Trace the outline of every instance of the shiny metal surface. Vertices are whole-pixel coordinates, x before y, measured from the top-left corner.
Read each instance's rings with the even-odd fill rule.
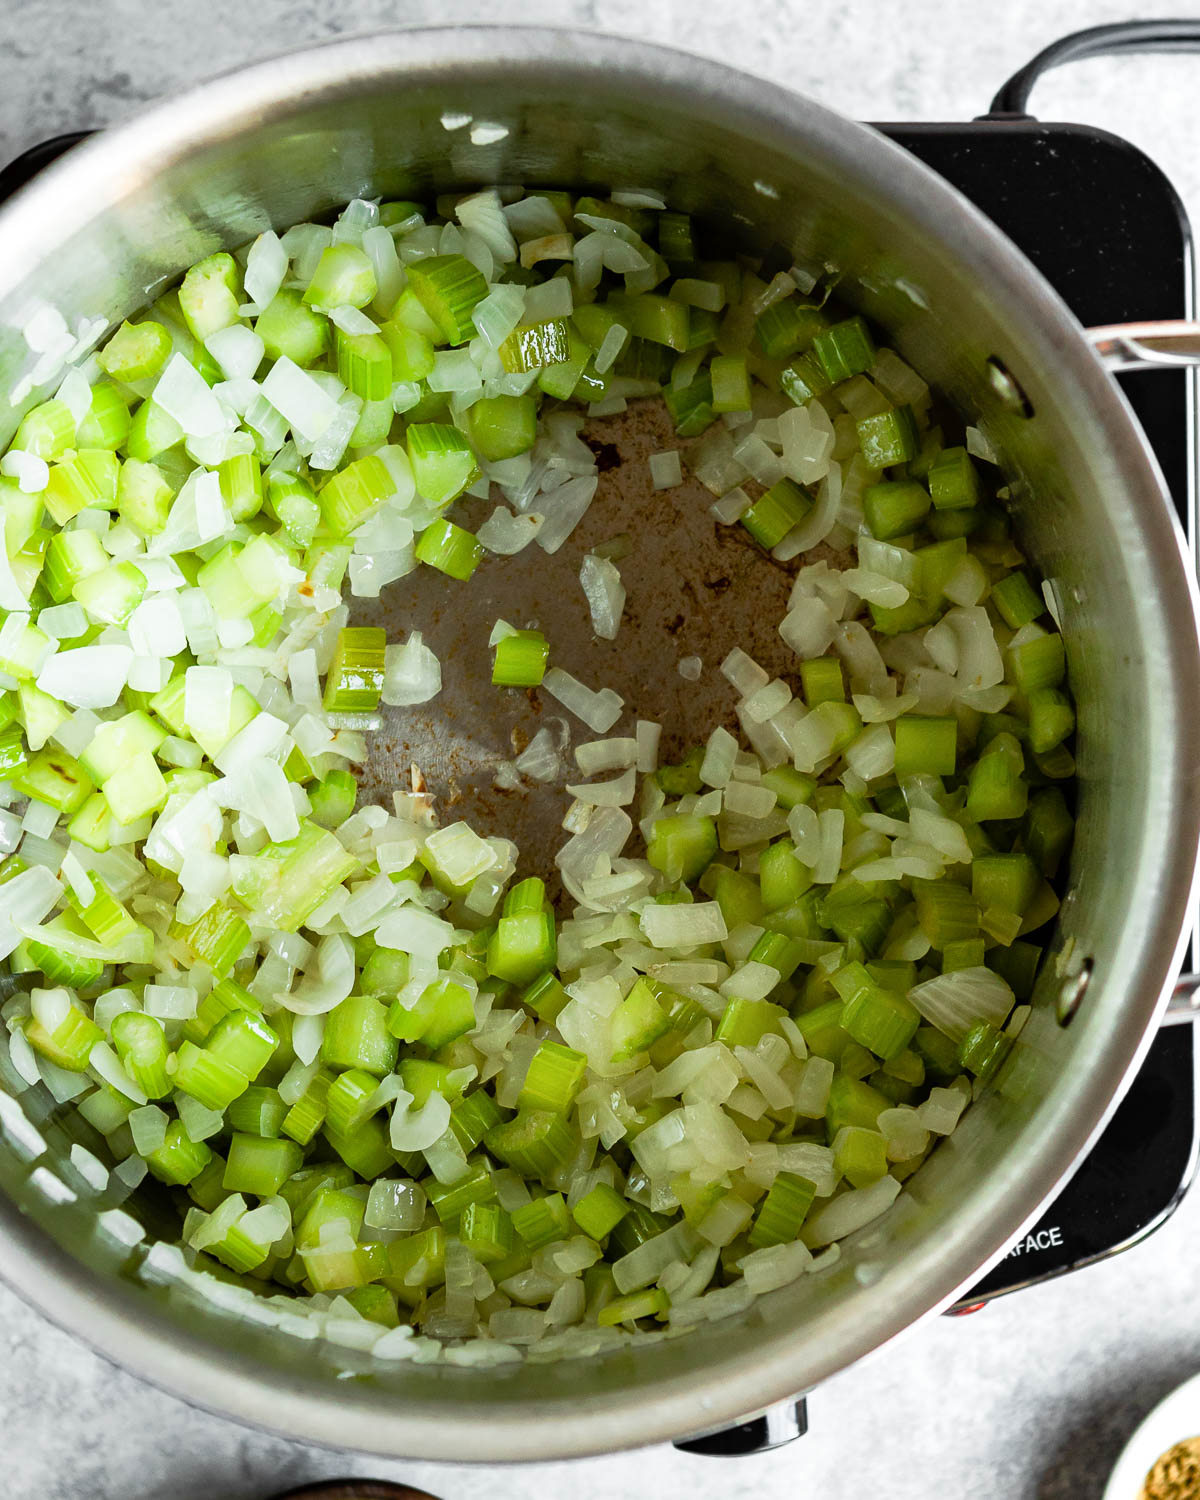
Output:
[[[784,1402],[749,1420],[689,1439],[677,1441],[674,1446],[682,1451],[705,1457],[743,1457],[767,1452],[795,1441],[807,1432],[807,1407],[804,1398]]]
[[[1200,366],[1200,322],[1185,320],[1162,320],[1088,328],[1086,336],[1110,373],[1115,374],[1145,369],[1173,369]]]
[[[1167,1025],[1190,1023],[1200,1018],[1200,975],[1190,974],[1180,977],[1173,988],[1162,1016],[1160,1024]]]
[[[912,1182],[887,1218],[859,1233],[833,1271],[770,1295],[740,1319],[606,1359],[480,1372],[445,1366],[374,1366],[366,1357],[241,1323],[180,1287],[144,1285],[140,1253],[104,1230],[86,1199],[55,1201],[68,1137],[49,1097],[21,1099],[41,1138],[7,1104],[0,1119],[0,1274],[49,1315],[141,1375],[224,1414],[318,1442],[395,1455],[498,1461],[584,1454],[712,1430],[809,1388],[943,1305],[999,1256],[1092,1140],[1142,1053],[1175,970],[1192,897],[1200,816],[1200,667],[1193,584],[1155,466],[1124,402],[1063,305],[1020,255],[963,199],[892,144],[783,90],[682,55],[603,37],[537,30],[462,28],[343,41],[228,75],[76,149],[0,211],[0,385],[12,384],[31,362],[19,331],[41,305],[114,321],[203,253],[322,211],[360,192],[421,196],[488,181],[656,188],[677,205],[740,227],[749,246],[781,242],[804,258],[841,267],[843,294],[887,327],[904,355],[973,415],[1007,463],[1022,538],[1056,590],[1079,708],[1081,811],[1072,880],[1058,935],[1095,966],[1085,1001],[1066,1030],[1054,1018],[1054,973],[996,1086]],[[471,113],[509,132],[486,146],[440,124],[444,111]],[[1018,381],[1032,415],[1015,412],[994,389],[992,357]],[[147,1198],[126,1205],[154,1228],[155,1204]]]

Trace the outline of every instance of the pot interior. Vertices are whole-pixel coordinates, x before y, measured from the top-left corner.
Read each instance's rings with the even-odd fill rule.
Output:
[[[745,248],[783,247],[802,264],[839,268],[839,295],[880,323],[905,358],[979,424],[1006,461],[1023,544],[1055,588],[1079,711],[1080,818],[1068,900],[1054,942],[1094,968],[1085,1007],[1068,1030],[1055,1022],[1055,963],[1046,962],[1036,1009],[999,1081],[910,1183],[889,1215],[848,1242],[836,1268],[764,1298],[741,1318],[599,1359],[488,1370],[388,1364],[261,1325],[144,1274],[122,1218],[105,1217],[66,1155],[78,1123],[40,1087],[0,1104],[0,1181],[9,1200],[0,1221],[0,1270],[45,1310],[139,1372],[218,1410],[344,1447],[454,1459],[549,1457],[622,1446],[708,1428],[807,1387],[887,1339],[969,1280],[1030,1216],[1095,1130],[1138,1048],[1170,968],[1185,914],[1195,847],[1196,803],[1182,770],[1195,750],[1178,705],[1199,679],[1184,569],[1159,485],[1134,427],[1053,297],[1028,267],[949,190],[886,142],[779,91],[693,60],[596,37],[483,30],[405,34],[334,45],[222,79],[82,147],[23,192],[0,217],[0,389],[15,384],[33,360],[19,332],[40,305],[115,324],[202,255],[318,215],[358,195],[423,198],[488,183],[654,190]],[[693,605],[685,623],[705,661],[774,610],[773,582],[743,570],[725,596]],[[418,733],[438,774],[505,743],[481,745],[435,716],[421,729],[397,721],[370,770],[381,790],[399,781]],[[662,669],[663,618],[648,611],[621,691],[643,706]],[[703,491],[654,498],[653,522],[694,526]],[[121,1205],[152,1236],[170,1222],[152,1188]],[[671,685],[679,728],[713,721],[707,704],[685,698]],[[718,558],[720,545],[701,510],[697,566]],[[1019,380],[1025,403],[1007,400],[993,361]],[[551,823],[524,831],[549,863]],[[649,497],[633,480],[614,514]],[[0,439],[12,430],[17,411],[0,415]],[[655,438],[624,434],[626,452]]]

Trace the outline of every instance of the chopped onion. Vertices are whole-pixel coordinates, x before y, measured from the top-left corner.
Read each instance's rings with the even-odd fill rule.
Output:
[[[616,638],[625,601],[626,594],[618,569],[611,560],[590,552],[585,554],[580,567],[580,581],[589,606],[593,630],[603,639],[612,640]]]
[[[849,1191],[835,1198],[811,1215],[804,1226],[804,1240],[810,1247],[815,1248],[837,1241],[857,1231],[883,1214],[892,1205],[899,1194],[901,1185],[894,1177],[885,1176],[866,1187]]]
[[[1015,997],[1010,987],[997,973],[984,967],[968,967],[937,976],[909,989],[908,998],[926,1020],[957,1042],[963,1042],[972,1026],[982,1021],[1001,1028],[1015,1002]]]
[[[39,674],[37,684],[41,691],[76,707],[93,709],[110,707],[116,703],[126,685],[134,653],[127,645],[97,645],[60,652],[50,658]]]
[[[429,701],[441,691],[442,682],[441,665],[435,654],[424,645],[421,631],[413,631],[403,646],[387,646],[385,654],[385,670],[382,694],[383,702],[391,706],[409,706]]]
[[[476,535],[479,542],[493,554],[505,556],[515,555],[536,539],[546,517],[539,513],[513,515],[505,506],[497,506],[490,517],[478,528]]]
[[[154,387],[153,402],[175,420],[188,436],[202,437],[217,433],[227,425],[220,405],[210,388],[196,369],[183,355],[176,353],[170,359]]]
[[[624,701],[612,690],[606,687],[594,692],[561,668],[553,667],[546,672],[543,682],[545,689],[566,708],[578,717],[595,733],[605,734],[616,722],[624,708]]]

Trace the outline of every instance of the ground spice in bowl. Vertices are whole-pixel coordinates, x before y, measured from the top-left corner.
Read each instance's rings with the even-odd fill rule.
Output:
[[[1177,1443],[1163,1453],[1149,1470],[1140,1493],[1139,1500],[1200,1500],[1200,1437],[1192,1437]]]

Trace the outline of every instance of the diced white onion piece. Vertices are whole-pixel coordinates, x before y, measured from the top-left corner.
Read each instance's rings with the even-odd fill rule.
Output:
[[[97,1041],[91,1048],[88,1058],[88,1067],[120,1093],[139,1104],[145,1105],[148,1101],[144,1092],[126,1072],[117,1055],[107,1042]]]
[[[631,766],[619,776],[607,782],[566,785],[565,789],[568,795],[587,805],[596,806],[623,806],[632,801],[636,791],[637,773]]]
[[[338,414],[338,402],[315,380],[286,356],[279,356],[262,384],[262,395],[287,422],[296,434],[308,441],[315,442],[328,430]]]
[[[719,905],[714,901],[666,906],[655,904],[643,908],[639,916],[639,924],[648,942],[656,948],[690,948],[713,942],[722,942],[729,934]]]
[[[49,467],[45,460],[35,454],[10,448],[0,460],[0,475],[16,479],[19,489],[27,493],[39,493],[45,489],[49,481]]]
[[[461,821],[431,832],[426,841],[426,850],[436,862],[443,876],[452,886],[463,887],[496,864],[498,856],[495,849],[466,823]]]
[[[93,709],[110,707],[116,703],[127,682],[134,653],[127,645],[97,645],[61,652],[51,657],[38,675],[37,684],[40,690],[75,707]]]
[[[247,298],[263,308],[273,299],[280,288],[288,269],[288,254],[276,233],[268,230],[257,238],[249,250],[244,277],[244,286]]]
[[[154,386],[153,402],[175,420],[188,436],[203,437],[217,433],[227,425],[220,404],[196,368],[182,354],[174,353]]]
[[[837,630],[837,621],[825,601],[815,595],[798,600],[779,624],[779,634],[800,658],[807,660],[824,655],[833,641]]]
[[[402,646],[389,645],[385,651],[385,669],[382,697],[384,703],[390,706],[409,706],[429,701],[441,691],[442,677],[440,661],[430,648],[424,645],[421,632],[414,630]]]
[[[743,438],[734,446],[733,455],[735,461],[748,473],[761,484],[769,487],[783,477],[785,472],[784,465],[772,449],[756,431]]]
[[[656,722],[639,720],[636,722],[635,736],[637,747],[637,768],[639,773],[646,774],[652,772],[657,768],[659,743],[661,738],[662,726]]]
[[[837,878],[841,862],[845,816],[841,809],[827,809],[818,814],[821,842],[820,855],[814,868],[813,877],[817,884],[832,884]]]
[[[393,947],[420,957],[433,958],[455,941],[455,929],[451,924],[428,912],[409,905],[391,911],[386,914],[376,930],[376,937],[380,946]]]
[[[753,1251],[738,1262],[747,1288],[756,1295],[762,1295],[790,1284],[808,1269],[812,1261],[812,1253],[804,1243],[797,1241],[790,1244],[773,1245]]]
[[[296,1016],[292,1029],[292,1044],[298,1061],[305,1066],[314,1064],[319,1055],[326,1024],[324,1014],[305,1014]]]
[[[490,188],[462,198],[455,206],[455,214],[463,228],[475,232],[485,241],[496,260],[506,264],[517,258],[517,248],[498,193]],[[506,127],[478,122],[470,134],[473,144],[489,144],[502,139],[509,133]]]
[[[877,1119],[877,1127],[887,1143],[888,1159],[892,1161],[905,1161],[921,1155],[929,1145],[929,1131],[922,1123],[918,1110],[903,1106],[898,1108],[882,1110]]]
[[[955,1041],[961,1043],[974,1025],[984,1022],[1001,1028],[1015,1002],[1015,996],[1005,980],[988,968],[980,966],[961,969],[942,974],[915,986],[908,993],[908,998],[925,1019]]]
[[[148,1014],[164,1020],[188,1019],[196,1013],[199,997],[196,991],[188,985],[147,984],[143,993],[142,1007]]]
[[[128,1121],[135,1148],[139,1154],[144,1157],[159,1149],[164,1142],[169,1118],[165,1111],[152,1103],[133,1110],[129,1116]]]
[[[322,938],[318,945],[312,962],[306,969],[302,980],[294,992],[277,995],[277,999],[289,1010],[302,1015],[325,1014],[348,997],[353,988],[355,973],[353,945],[346,936],[331,934]]]
[[[515,759],[513,763],[518,772],[535,780],[547,782],[556,779],[564,770],[559,737],[549,727],[541,727],[535,734],[527,747]]]
[[[934,1134],[948,1135],[953,1132],[964,1109],[969,1101],[967,1093],[961,1089],[934,1087],[917,1110],[921,1125]]]
[[[719,523],[731,526],[750,508],[753,502],[750,496],[740,487],[734,487],[708,508],[710,512]]]
[[[299,832],[299,823],[289,783],[280,765],[275,761],[256,756],[238,763],[213,789],[219,804],[252,815],[264,825],[271,841],[278,842],[296,837]]]
[[[287,737],[287,724],[269,713],[260,712],[222,747],[213,759],[216,766],[227,776],[243,771],[255,763],[273,755],[284,747]]]
[[[101,1192],[108,1186],[109,1174],[108,1169],[101,1160],[83,1146],[75,1143],[70,1148],[70,1162],[91,1190]]]
[[[965,431],[966,447],[969,454],[992,464],[996,465],[1000,462],[990,442],[980,429],[974,426],[968,426]]]
[[[914,838],[933,847],[948,858],[951,862],[968,863],[972,862],[972,852],[964,830],[960,824],[948,817],[919,808],[910,810],[909,827]]]
[[[472,309],[472,320],[479,334],[490,348],[497,349],[520,322],[524,313],[524,288],[511,284],[499,284],[492,287],[488,294]]]
[[[415,1110],[411,1108],[411,1097],[402,1093],[396,1102],[391,1118],[390,1141],[394,1151],[425,1151],[444,1135],[450,1121],[450,1105],[442,1095],[434,1091],[423,1106]]]
[[[603,734],[613,727],[624,709],[624,701],[612,689],[604,688],[597,691],[590,689],[561,668],[553,667],[546,672],[543,685],[548,693],[585,723],[594,733]]]
[[[964,686],[976,689],[990,688],[1000,683],[1004,676],[1004,667],[991,622],[984,607],[978,606],[967,608],[956,606],[948,611],[943,618],[955,632],[958,644],[958,677]]]
[[[821,480],[816,501],[811,510],[772,552],[772,556],[781,561],[786,561],[811,549],[826,539],[836,523],[842,499],[842,477],[838,462],[830,462],[825,477]]]
[[[739,647],[733,647],[721,665],[721,672],[743,698],[747,698],[770,681],[770,676]]]
[[[137,655],[145,657],[173,657],[187,648],[187,636],[178,600],[171,594],[164,594],[145,599],[134,609],[128,623],[130,645]]]
[[[209,335],[204,345],[220,366],[228,381],[252,380],[264,358],[265,348],[262,338],[244,324],[234,323]]]
[[[604,639],[611,640],[616,638],[626,598],[626,592],[616,565],[609,559],[590,552],[584,555],[580,568],[580,580],[589,608],[594,633]]]
[[[905,694],[898,697],[883,698],[865,694],[853,693],[852,702],[865,724],[889,722],[893,721],[917,706],[920,700],[917,694]]]
[[[487,520],[478,528],[476,535],[479,542],[489,551],[497,555],[508,556],[517,554],[536,539],[545,519],[541,513],[531,513],[515,515],[503,506],[497,506]]]
[[[329,320],[343,332],[352,335],[368,335],[379,333],[378,324],[359,309],[350,304],[332,308],[329,313]]]
[[[895,765],[895,748],[891,733],[886,724],[877,724],[866,728],[845,751],[846,764],[866,782],[888,775]]]
[[[597,480],[594,474],[574,478],[539,497],[539,509],[544,512],[545,519],[535,538],[539,546],[548,554],[554,554],[569,537],[589,507],[596,492]]]
[[[625,1294],[649,1285],[657,1279],[671,1262],[679,1258],[687,1259],[699,1249],[701,1241],[696,1231],[684,1220],[639,1245],[633,1250],[613,1263],[614,1280],[619,1291]]]
[[[680,485],[683,479],[681,457],[679,450],[667,450],[650,454],[649,465],[653,487],[657,490],[664,490]]]
[[[783,467],[794,480],[805,485],[815,484],[828,476],[835,440],[833,425],[820,401],[813,400],[802,406],[794,406],[781,413],[778,422],[779,437],[783,450]]]
[[[637,765],[638,756],[637,741],[632,738],[613,737],[605,740],[586,742],[577,746],[574,753],[577,765],[583,774],[590,776]]]
[[[774,717],[791,701],[792,695],[790,690],[781,679],[773,679],[747,696],[742,706],[746,715],[752,722],[761,724]]]
[[[850,1235],[882,1215],[894,1202],[900,1191],[901,1184],[893,1177],[885,1176],[864,1188],[851,1190],[835,1198],[811,1215],[804,1225],[804,1239],[809,1246],[815,1248],[826,1245]]]
[[[556,853],[555,862],[566,877],[582,882],[594,876],[598,860],[612,860],[621,852],[632,831],[633,824],[627,813],[618,808],[600,808],[594,812],[583,829],[575,834]],[[676,908],[659,907],[661,911],[672,910]]]
[[[723,806],[726,813],[758,821],[765,819],[772,813],[776,805],[776,795],[770,789],[757,784],[734,779],[729,782],[724,791]]]

